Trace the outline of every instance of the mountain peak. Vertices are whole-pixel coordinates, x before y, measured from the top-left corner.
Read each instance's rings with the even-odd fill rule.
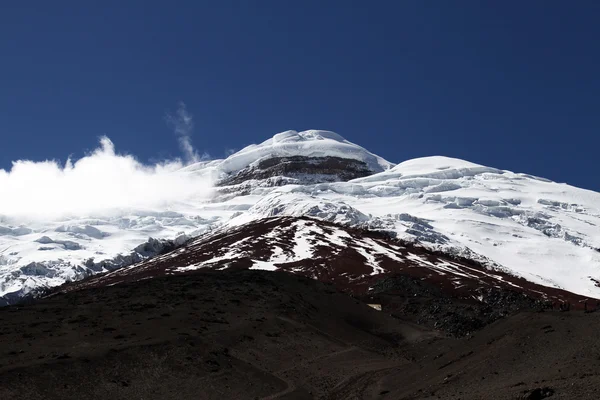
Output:
[[[274,135],[271,139],[269,139],[262,144],[266,144],[278,143],[293,142],[317,140],[333,140],[338,142],[349,143],[345,138],[338,134],[330,131],[320,130],[310,130],[299,132],[293,130],[289,130]]]
[[[369,170],[373,173],[382,172],[391,168],[396,164],[390,162],[358,145],[348,141],[341,136],[333,132],[322,130],[309,130],[300,132],[289,130],[277,134],[261,143],[248,146],[230,156],[219,164],[219,169],[226,174],[237,172],[249,166],[254,165],[265,159],[277,157],[291,157],[295,156],[306,157],[335,157],[345,159],[350,159],[364,162]]]

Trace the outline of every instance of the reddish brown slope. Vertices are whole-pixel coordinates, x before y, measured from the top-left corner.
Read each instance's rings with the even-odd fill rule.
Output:
[[[408,276],[440,289],[447,296],[476,301],[484,291],[491,289],[506,289],[522,293],[533,298],[546,300],[553,303],[568,302],[574,307],[583,308],[585,299],[581,296],[558,289],[542,286],[497,270],[491,270],[471,260],[461,259],[395,240],[384,233],[345,227],[320,220],[305,218],[280,217],[261,220],[200,237],[172,252],[132,266],[63,287],[61,291],[71,291],[84,288],[110,285],[168,275],[192,274],[199,270],[208,271],[248,269],[268,269],[285,271],[332,283],[341,289],[360,296],[369,295],[372,288],[386,278],[398,275]]]

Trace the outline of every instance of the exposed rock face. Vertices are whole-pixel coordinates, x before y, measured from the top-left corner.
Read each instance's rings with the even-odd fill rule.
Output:
[[[452,336],[458,337],[467,336],[497,320],[520,311],[543,310],[546,304],[543,300],[537,299],[519,290],[514,290],[508,286],[483,286],[479,288],[475,285],[471,289],[472,297],[451,295],[430,280],[413,277],[407,274],[396,274],[377,281],[372,287],[367,300],[379,303],[384,311],[398,317],[435,329],[441,330]]]
[[[218,186],[226,186],[239,184],[249,180],[262,180],[273,177],[280,176],[299,179],[299,183],[314,183],[348,181],[354,179],[368,176],[373,173],[363,161],[348,159],[337,157],[314,157],[292,156],[290,157],[275,157],[262,160],[255,165],[245,168],[233,175],[222,180]],[[282,182],[283,185],[290,182]]]

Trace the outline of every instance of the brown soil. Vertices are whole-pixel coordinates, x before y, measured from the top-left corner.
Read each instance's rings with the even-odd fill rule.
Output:
[[[281,272],[247,271],[207,271],[188,275],[168,276],[60,294],[24,306],[0,308],[0,399],[401,399],[544,399],[600,399],[600,313],[568,312],[523,312],[497,320],[467,337],[456,339],[375,310],[328,284]]]

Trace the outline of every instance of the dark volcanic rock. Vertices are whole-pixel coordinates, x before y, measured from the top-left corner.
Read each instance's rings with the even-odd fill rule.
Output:
[[[522,399],[531,400],[541,400],[550,397],[554,394],[554,390],[550,388],[544,387],[546,388],[537,388],[528,392],[523,395]]]
[[[293,156],[289,157],[273,157],[261,161],[255,166],[246,168],[231,176],[219,182],[219,186],[236,185],[251,179],[261,180],[273,177],[279,177],[297,178],[303,182],[300,183],[314,183],[344,181],[367,176],[372,174],[365,163],[361,161],[336,157],[314,157]],[[281,184],[289,183],[285,179]]]
[[[422,325],[441,330],[453,336],[461,337],[472,333],[501,318],[519,311],[541,311],[544,305],[542,301],[513,290],[489,287],[472,288],[472,298],[458,297],[446,292],[433,283],[407,275],[398,274],[383,279],[374,284],[369,294],[369,301],[381,303],[384,311],[399,317],[407,319]]]

